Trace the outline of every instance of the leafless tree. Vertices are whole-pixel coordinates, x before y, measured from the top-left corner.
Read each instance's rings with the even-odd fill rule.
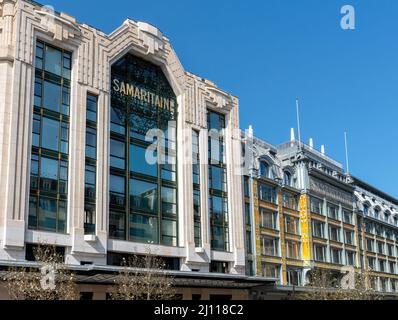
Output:
[[[111,294],[111,298],[115,300],[166,300],[173,299],[175,296],[174,280],[165,270],[165,263],[162,258],[156,256],[151,254],[147,254],[143,256],[133,256],[128,259],[123,261],[123,268],[119,273],[115,281],[115,285],[114,290]]]
[[[305,300],[379,300],[383,299],[383,294],[372,288],[372,283],[376,279],[372,271],[368,270],[355,271],[354,275],[354,287],[347,289],[342,287],[341,276],[328,270],[320,269],[316,269],[311,272],[311,277],[310,282],[307,286],[306,291],[298,295],[298,299]]]
[[[75,300],[79,299],[79,295],[73,273],[66,269],[63,262],[63,258],[56,250],[54,246],[40,245],[34,251],[34,257],[39,266],[29,267],[12,267],[4,278],[9,295],[11,300]]]

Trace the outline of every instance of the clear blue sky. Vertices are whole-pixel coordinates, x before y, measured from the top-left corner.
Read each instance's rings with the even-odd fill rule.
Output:
[[[295,126],[295,97],[301,97],[302,138],[306,141],[313,136],[317,148],[325,144],[327,154],[344,163],[344,131],[348,130],[351,168],[353,174],[398,198],[398,127],[398,0],[244,0],[199,0],[147,0],[137,1],[125,0],[103,1],[86,0],[82,1],[47,0],[56,10],[66,12],[78,18],[79,22],[90,24],[109,34],[127,18],[149,22],[158,27],[171,41],[185,69],[211,80],[240,98],[240,120],[242,129],[252,123],[256,135],[274,144],[278,144],[288,140],[290,127]],[[340,27],[340,8],[345,4],[353,5],[356,10],[356,31],[343,31]]]

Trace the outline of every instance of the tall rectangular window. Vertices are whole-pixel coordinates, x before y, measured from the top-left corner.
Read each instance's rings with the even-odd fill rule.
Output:
[[[281,266],[279,265],[272,264],[267,262],[261,261],[261,270],[262,276],[270,278],[280,279],[280,274]]]
[[[258,186],[258,196],[260,200],[262,200],[276,204],[277,204],[277,195],[276,188],[265,184],[259,183]]]
[[[284,219],[285,231],[287,233],[299,235],[300,233],[300,222],[299,218],[289,215],[285,213],[284,215]]]
[[[325,238],[325,223],[317,220],[312,220],[312,235],[315,237],[321,238]]]
[[[329,225],[329,240],[331,240],[337,242],[341,242],[341,229],[338,227],[332,226],[334,225]]]
[[[207,119],[207,126],[209,131],[208,144],[208,154],[209,164],[208,168],[209,174],[209,203],[211,231],[211,246],[213,250],[224,251],[229,251],[229,230],[228,207],[227,181],[226,174],[225,149],[225,140],[224,136],[225,124],[225,116],[208,110]]]
[[[33,117],[30,195],[28,225],[29,229],[40,230],[61,233],[66,233],[67,219],[68,168],[69,154],[69,125],[71,58],[71,53],[37,40],[36,53]]]
[[[342,264],[342,250],[340,249],[335,248],[331,248],[330,250],[331,262],[335,264]]]
[[[339,208],[335,205],[328,203],[327,206],[328,217],[332,219],[337,220],[339,219]]]
[[[310,197],[310,212],[318,214],[323,215],[323,205],[322,200],[319,199],[314,197]]]
[[[279,229],[278,218],[278,212],[267,209],[261,207],[259,208],[260,212],[260,227],[277,230]]]
[[[379,241],[377,241],[377,253],[381,254],[385,254],[384,245],[384,243]]]
[[[372,257],[368,257],[368,268],[370,268],[372,270],[376,270],[376,259]]]
[[[87,93],[86,104],[86,138],[85,161],[85,207],[84,226],[85,234],[95,234],[96,212],[96,170],[97,148],[97,108],[98,100],[97,96]]]
[[[283,207],[288,208],[294,210],[298,210],[298,201],[297,196],[293,195],[289,193],[283,192],[282,195],[282,203]]]
[[[244,196],[246,197],[250,197],[250,186],[249,188],[250,182],[250,178],[248,176],[244,176],[244,181],[243,179],[244,186],[243,184]]]
[[[300,242],[293,241],[289,240],[286,240],[286,254],[287,258],[299,260],[301,257],[301,247]]]
[[[244,204],[245,216],[245,221],[247,226],[251,226],[251,214],[250,203],[246,203]]]
[[[343,220],[345,223],[352,224],[354,223],[353,219],[353,215],[352,212],[346,209],[343,209]]]
[[[373,239],[367,238],[366,239],[366,250],[374,253],[375,252],[374,241]]]
[[[314,245],[314,257],[315,261],[326,262],[326,246],[318,245]]]
[[[194,238],[196,247],[201,247],[201,213],[200,182],[200,167],[199,144],[199,133],[193,129],[192,134],[192,157],[193,191],[194,218]]]
[[[279,239],[277,238],[262,235],[260,238],[260,246],[262,255],[271,256],[279,256]]]
[[[344,230],[345,243],[351,245],[355,245],[355,232],[350,230]]]
[[[356,253],[353,251],[346,251],[346,264],[350,266],[356,266]]]

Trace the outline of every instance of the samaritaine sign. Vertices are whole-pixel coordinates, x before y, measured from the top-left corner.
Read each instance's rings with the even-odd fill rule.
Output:
[[[112,86],[113,92],[117,92],[125,96],[129,96],[147,103],[153,106],[171,111],[174,111],[175,107],[175,103],[174,99],[167,98],[162,96],[160,96],[156,93],[150,91],[143,88],[139,88],[136,84],[130,83],[126,83],[115,77],[112,81],[113,87]]]

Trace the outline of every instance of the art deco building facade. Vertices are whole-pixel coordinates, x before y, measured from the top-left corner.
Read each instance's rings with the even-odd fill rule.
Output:
[[[107,272],[129,254],[155,254],[164,258],[169,268],[175,271],[177,278],[194,277],[198,288],[209,286],[208,290],[197,289],[204,299],[210,294],[223,294],[228,287],[231,297],[245,297],[247,291],[238,289],[249,287],[251,282],[245,274],[245,256],[241,176],[233,170],[240,160],[240,137],[237,98],[219,88],[212,82],[185,71],[168,39],[155,27],[146,23],[127,20],[116,30],[108,35],[65,14],[54,12],[31,1],[0,0],[0,260],[2,265],[29,261],[35,246],[40,243],[56,245],[65,257],[65,262],[80,272],[89,271],[91,275],[98,273],[97,265]],[[186,299],[196,291],[189,286],[190,279],[181,279],[191,291],[182,292]],[[152,148],[152,160],[148,162],[146,150]],[[95,296],[105,298],[105,291]],[[208,131],[219,132],[209,137]],[[212,279],[218,273],[217,282]]]

